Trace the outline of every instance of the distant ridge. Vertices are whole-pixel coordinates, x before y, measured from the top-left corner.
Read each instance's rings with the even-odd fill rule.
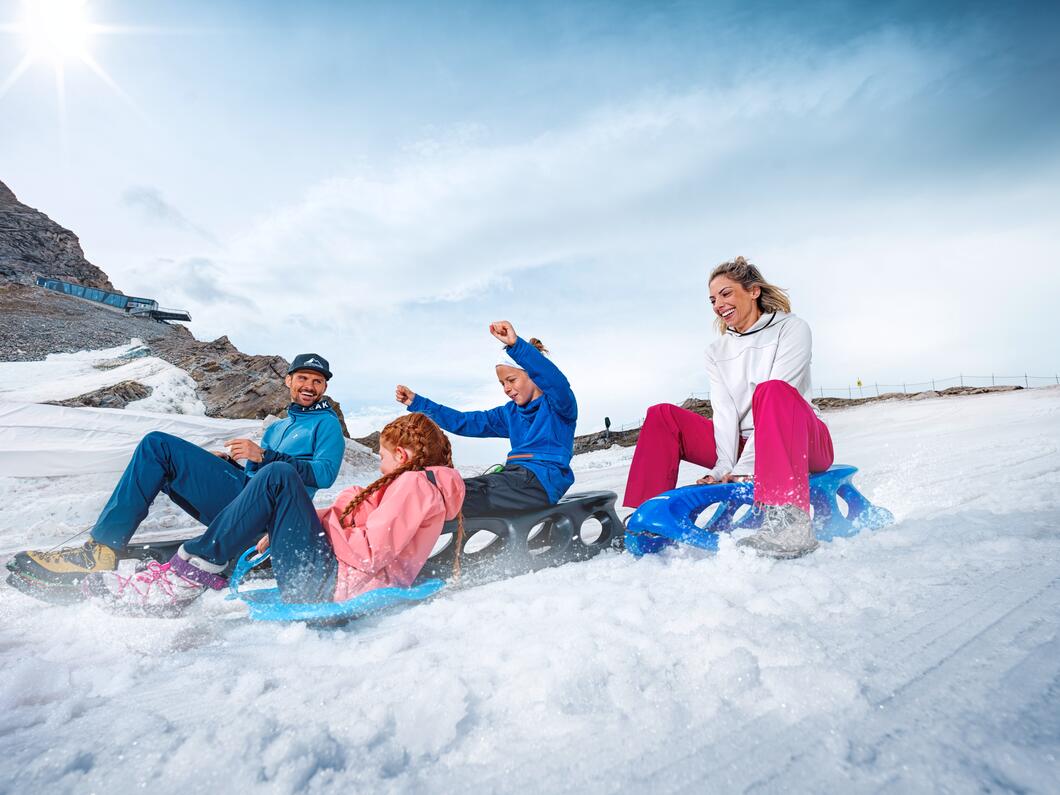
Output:
[[[187,328],[132,315],[36,286],[37,275],[120,293],[103,270],[86,260],[77,236],[37,210],[22,204],[8,186],[0,181],[0,361],[36,361],[50,354],[117,347],[138,337],[151,353],[186,371],[196,383],[196,392],[206,407],[208,416],[236,419],[255,419],[285,415],[290,396],[282,380],[290,364],[284,357],[242,354],[225,335],[209,342],[197,341]],[[125,405],[110,393],[103,395],[90,394],[71,398],[71,405]],[[124,384],[122,394],[133,394],[146,388],[141,384]],[[338,401],[330,399],[343,420]]]
[[[12,190],[0,181],[0,280],[28,285],[34,284],[37,276],[50,276],[110,291],[118,292],[105,273],[86,259],[78,238],[74,233],[55,222],[43,213],[20,202]]]

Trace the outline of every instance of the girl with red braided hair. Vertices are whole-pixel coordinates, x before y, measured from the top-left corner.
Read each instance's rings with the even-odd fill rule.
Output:
[[[444,522],[459,517],[465,491],[464,482],[453,467],[450,441],[434,422],[423,414],[413,413],[394,420],[383,429],[380,440],[381,477],[368,486],[347,488],[328,509],[315,509],[293,466],[282,461],[264,465],[244,491],[211,522],[197,547],[210,550],[204,557],[189,555],[183,545],[167,564],[152,562],[134,572],[115,571],[88,575],[84,581],[84,593],[116,612],[149,615],[176,615],[208,589],[222,589],[227,583],[221,573],[227,561],[236,558],[266,530],[269,534],[258,543],[260,551],[270,545],[274,573],[284,601],[296,603],[343,601],[379,587],[409,587],[420,572],[440,535]],[[462,549],[462,522],[457,533],[456,550]]]

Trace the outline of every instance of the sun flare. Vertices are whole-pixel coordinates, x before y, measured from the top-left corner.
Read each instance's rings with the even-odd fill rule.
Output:
[[[54,74],[58,105],[61,119],[65,113],[65,73],[69,67],[86,67],[126,101],[131,101],[97,61],[91,51],[92,40],[99,34],[115,33],[124,30],[115,26],[98,24],[92,20],[88,0],[22,0],[22,16],[16,21],[0,25],[0,34],[12,34],[20,40],[22,57],[7,77],[0,84],[0,99],[4,96],[30,68],[39,65],[49,68]]]
[[[72,59],[82,59],[89,55],[88,47],[93,30],[85,0],[33,0],[24,3],[24,16],[18,26],[25,40],[27,55],[35,61],[46,60],[57,63]]]

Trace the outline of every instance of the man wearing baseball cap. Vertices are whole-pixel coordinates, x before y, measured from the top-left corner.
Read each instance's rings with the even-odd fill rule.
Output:
[[[195,519],[206,525],[238,495],[261,466],[282,461],[294,467],[311,497],[318,489],[331,487],[337,477],[346,445],[337,415],[324,395],[331,373],[327,360],[318,354],[306,353],[295,356],[284,381],[291,394],[286,418],[267,427],[260,446],[249,439],[238,438],[225,441],[226,452],[211,453],[180,438],[157,431],[147,434],[139,443],[123,475],[83,545],[50,551],[24,551],[9,560],[8,569],[16,576],[8,582],[39,588],[75,586],[86,573],[113,570],[156,496],[162,492]]]

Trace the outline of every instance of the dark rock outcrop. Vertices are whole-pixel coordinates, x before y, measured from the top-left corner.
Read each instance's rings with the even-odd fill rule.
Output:
[[[356,442],[368,448],[374,453],[378,454],[380,449],[380,432],[377,431],[367,436],[353,439]]]
[[[198,395],[211,417],[262,419],[270,415],[285,416],[290,394],[283,382],[289,365],[283,357],[242,354],[225,336],[209,342],[198,341],[186,328],[131,315],[109,307],[34,286],[38,274],[117,292],[106,273],[86,260],[76,235],[38,211],[19,202],[12,191],[0,181],[0,361],[37,361],[50,354],[102,349],[123,345],[138,337],[146,346],[140,355],[154,355],[188,372],[196,383]],[[121,384],[105,390],[64,401],[63,405],[119,407],[139,398]],[[347,435],[339,402],[332,400]]]
[[[111,291],[116,291],[106,274],[86,259],[76,235],[53,221],[45,214],[19,202],[14,193],[0,181],[0,280],[34,285],[36,275],[57,277],[61,279]]]
[[[287,361],[279,356],[256,356],[242,353],[224,336],[210,342],[200,342],[185,331],[161,337],[149,343],[151,353],[188,372],[196,383],[199,396],[207,406],[207,416],[234,418],[263,419],[270,415],[283,416],[289,403],[289,392],[283,383],[288,367]]]
[[[76,397],[60,401],[47,401],[47,404],[71,407],[88,407],[122,409],[132,402],[146,398],[152,394],[153,389],[136,381],[127,380]]]

